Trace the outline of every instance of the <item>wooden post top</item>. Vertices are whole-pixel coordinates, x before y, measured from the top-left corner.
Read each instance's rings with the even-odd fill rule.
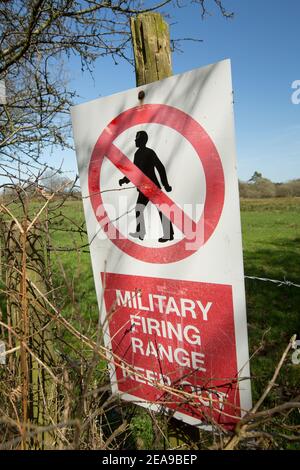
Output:
[[[170,45],[169,27],[162,17],[159,13],[144,13],[131,18],[130,23],[131,27],[132,41],[135,61],[136,81],[137,86],[146,84],[172,76],[171,54]]]

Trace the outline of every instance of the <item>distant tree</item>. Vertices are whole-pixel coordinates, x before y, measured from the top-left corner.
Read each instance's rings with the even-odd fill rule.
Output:
[[[287,183],[278,183],[275,185],[276,195],[278,197],[288,197],[292,196],[292,190],[291,186]]]
[[[262,176],[262,173],[255,171],[251,178],[246,182],[239,182],[240,196],[247,198],[255,198],[276,197],[276,187],[274,183],[270,180]]]
[[[258,181],[262,178],[262,173],[260,173],[256,171],[255,171],[251,178],[248,181],[252,183],[256,183]]]
[[[245,182],[239,181],[239,191],[240,197],[245,198],[256,198],[257,196],[257,192],[254,185],[250,184],[249,182]]]
[[[253,198],[276,197],[300,197],[300,179],[296,179],[283,183],[274,183],[266,178],[262,177],[261,173],[256,172],[255,171],[256,175],[253,179],[254,174],[251,179],[246,182],[239,181],[239,189],[240,197],[245,198]]]
[[[276,186],[276,195],[279,197],[300,197],[300,179],[295,179],[289,181],[285,183],[277,183]]]
[[[300,197],[300,179],[296,179],[288,181],[287,185],[291,188],[291,195],[296,197]]]
[[[51,193],[58,192],[60,193],[69,191],[72,187],[72,181],[68,178],[62,175],[58,171],[46,170],[38,180],[40,187],[47,191]]]
[[[257,193],[257,197],[265,198],[268,197],[275,197],[276,193],[275,184],[271,181],[268,179],[264,178],[260,178],[259,177],[255,183],[255,189]]]

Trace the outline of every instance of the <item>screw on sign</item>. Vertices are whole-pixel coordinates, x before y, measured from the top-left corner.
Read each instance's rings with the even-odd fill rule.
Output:
[[[106,211],[100,212],[98,207],[103,207],[100,184],[101,169],[105,156],[152,202],[159,207],[166,217],[170,217],[172,222],[177,225],[180,230],[188,226],[188,231],[183,239],[175,245],[159,250],[140,246],[129,240],[125,244],[123,235],[117,231],[116,235],[112,240],[115,244],[128,254],[144,261],[152,263],[161,263],[162,258],[165,263],[177,261],[189,256],[208,240],[215,228],[221,215],[224,199],[224,179],[222,165],[217,151],[212,141],[200,124],[185,113],[173,107],[162,105],[151,104],[132,108],[122,113],[110,122],[99,138],[92,153],[89,169],[89,192],[91,196],[91,202],[98,220],[103,228],[107,230],[108,218]],[[117,136],[129,127],[147,123],[153,123],[171,127],[178,132],[192,144],[203,166],[206,178],[207,196],[202,217],[196,223],[192,220],[148,177],[135,165],[115,146],[113,142]],[[187,242],[196,241],[193,251],[186,248]],[[204,238],[196,237],[204,224]]]
[[[166,407],[179,419],[193,425],[214,423],[231,428],[245,411],[251,408],[250,380],[238,188],[236,171],[230,61],[221,62],[144,86],[145,95],[142,104],[137,105],[137,89],[132,90],[75,107],[72,111],[74,134],[96,288],[106,346],[110,352],[109,357],[112,391],[123,398],[157,411]],[[125,191],[128,195],[124,210],[131,222],[126,226],[121,224],[122,211],[111,211],[110,200],[117,204]],[[202,208],[196,215],[187,209],[188,203]],[[151,209],[150,227],[144,222]],[[148,234],[154,224],[155,241]]]

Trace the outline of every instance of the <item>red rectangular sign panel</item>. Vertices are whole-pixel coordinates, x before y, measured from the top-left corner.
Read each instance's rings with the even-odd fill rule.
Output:
[[[205,283],[107,273],[102,273],[102,282],[105,287],[104,297],[109,325],[109,333],[114,360],[118,390],[147,402],[158,404],[197,419],[211,420],[228,426],[236,421],[235,417],[240,416],[240,405],[239,390],[237,386],[237,368],[232,293],[232,286]]]

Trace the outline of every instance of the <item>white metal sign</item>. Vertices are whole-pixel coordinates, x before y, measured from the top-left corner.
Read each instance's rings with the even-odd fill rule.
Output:
[[[192,424],[215,422],[230,428],[251,405],[241,234],[231,83],[230,61],[226,60],[215,64],[108,97],[73,107],[72,114],[75,143],[96,288],[105,334],[105,342],[111,358],[110,362],[112,389],[124,398],[154,409],[168,408],[174,412],[176,417]],[[137,97],[140,91],[145,92],[142,100]]]

